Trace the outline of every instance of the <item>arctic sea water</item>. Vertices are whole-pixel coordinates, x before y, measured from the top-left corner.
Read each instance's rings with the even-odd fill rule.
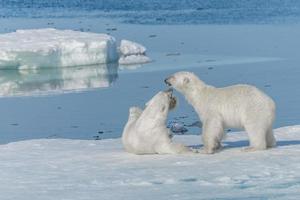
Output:
[[[0,117],[0,143],[5,143],[22,140],[41,138],[100,139],[120,137],[123,127],[127,120],[128,108],[133,105],[143,106],[157,91],[166,89],[163,79],[175,71],[184,70],[193,71],[209,84],[220,87],[239,83],[253,84],[273,97],[277,103],[277,119],[274,127],[298,124],[300,115],[296,108],[300,98],[300,90],[296,87],[299,73],[297,50],[300,28],[298,24],[300,17],[300,2],[290,0],[282,2],[278,0],[258,1],[168,1],[153,0],[125,1],[118,0],[108,1],[6,1],[0,0],[0,33],[12,32],[18,29],[43,28],[69,29],[87,32],[106,33],[119,39],[130,39],[145,45],[149,56],[154,62],[144,65],[119,65],[114,63],[90,66],[28,70],[0,70],[1,97],[0,102],[0,109],[2,113]],[[183,124],[188,131],[184,134],[198,134],[202,131],[199,127],[198,117],[180,94],[175,93],[179,98],[179,106],[175,111],[170,113],[169,122]],[[17,90],[9,86],[12,82],[19,86]]]

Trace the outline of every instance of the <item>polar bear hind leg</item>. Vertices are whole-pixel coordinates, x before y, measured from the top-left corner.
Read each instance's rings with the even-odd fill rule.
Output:
[[[258,125],[254,125],[253,124],[249,125],[246,125],[245,129],[248,135],[250,143],[249,147],[248,147],[243,150],[248,151],[263,150],[267,149],[267,130]]]
[[[267,148],[271,148],[276,146],[276,140],[274,136],[272,128],[269,128],[267,132],[266,138],[267,142]]]

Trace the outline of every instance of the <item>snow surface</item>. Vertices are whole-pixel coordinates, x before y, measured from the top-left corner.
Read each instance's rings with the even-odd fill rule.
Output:
[[[147,63],[151,61],[151,59],[150,58],[146,56],[146,48],[140,44],[127,40],[121,40],[120,47],[119,46],[120,53],[119,64],[124,65],[130,65],[134,64]]]
[[[225,148],[220,152],[213,155],[198,154],[186,155],[147,155],[141,156],[129,154],[124,151],[120,139],[94,140],[77,140],[55,139],[31,140],[0,145],[0,191],[2,200],[19,199],[26,200],[37,199],[99,199],[103,200],[114,199],[206,199],[300,199],[300,125],[276,129],[275,134],[278,141],[278,147],[266,151],[248,152],[240,151],[248,144],[246,134],[242,132],[236,133],[229,133],[224,143]],[[197,148],[201,146],[199,136],[175,136],[175,140]]]
[[[116,43],[114,37],[104,34],[89,33],[69,30],[60,30],[49,28],[46,29],[18,30],[14,32],[0,35],[0,68],[10,68],[14,67],[17,68],[21,66],[27,66],[31,68],[37,67],[70,66],[87,65],[117,61],[118,57]]]

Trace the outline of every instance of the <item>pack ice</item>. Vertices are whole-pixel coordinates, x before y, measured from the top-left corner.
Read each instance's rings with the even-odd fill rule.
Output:
[[[47,29],[17,30],[16,32],[8,33],[0,35],[0,68],[20,68],[57,67],[88,65],[113,62],[117,62],[119,57],[118,54],[115,38],[106,34],[89,33],[69,30],[58,30],[49,28]]]

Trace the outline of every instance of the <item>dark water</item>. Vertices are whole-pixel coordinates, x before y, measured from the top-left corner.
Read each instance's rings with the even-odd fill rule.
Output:
[[[36,18],[51,17],[55,18],[74,17],[102,17],[115,18],[124,23],[143,24],[246,24],[285,23],[298,23],[300,20],[300,1],[294,0],[210,0],[116,0],[63,0],[59,1],[53,0],[42,1],[38,0],[0,0],[0,17],[4,18],[11,17],[23,17]]]

